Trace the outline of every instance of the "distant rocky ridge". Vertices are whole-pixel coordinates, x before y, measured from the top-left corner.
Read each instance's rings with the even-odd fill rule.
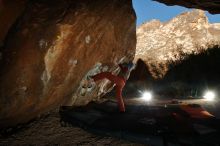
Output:
[[[169,69],[168,67],[170,63],[177,62],[183,59],[191,54],[197,54],[209,48],[220,45],[220,23],[211,24],[209,23],[204,11],[200,10],[195,10],[183,13],[174,18],[167,22],[161,22],[158,20],[154,20],[145,23],[140,26],[137,30],[137,45],[135,61],[140,58],[147,64],[154,78],[162,78],[166,73]]]

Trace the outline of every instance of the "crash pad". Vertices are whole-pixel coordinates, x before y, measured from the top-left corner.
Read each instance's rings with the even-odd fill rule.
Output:
[[[164,106],[146,105],[137,105],[133,104],[129,105],[126,105],[126,112],[122,113],[118,112],[117,102],[113,101],[107,101],[102,103],[96,103],[94,102],[82,107],[74,107],[66,106],[60,107],[61,124],[63,125],[68,124],[66,125],[78,126],[90,132],[101,135],[106,136],[111,136],[129,140],[135,142],[151,145],[166,145],[169,143],[190,145],[199,144],[220,144],[219,131],[219,120],[211,116],[208,118],[203,119],[199,118],[192,118],[186,114],[180,105],[168,105]]]

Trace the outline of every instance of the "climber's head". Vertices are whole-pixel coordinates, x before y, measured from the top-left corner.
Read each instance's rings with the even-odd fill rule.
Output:
[[[126,67],[127,67],[129,71],[130,69],[130,71],[134,69],[135,66],[133,62],[132,61],[128,61],[130,62],[126,63]]]

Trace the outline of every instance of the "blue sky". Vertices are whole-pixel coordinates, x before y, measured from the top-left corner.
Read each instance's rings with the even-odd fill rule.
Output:
[[[191,10],[190,9],[178,6],[167,6],[163,4],[150,0],[133,0],[133,6],[136,12],[137,18],[137,26],[138,26],[144,22],[148,21],[152,19],[158,19],[163,22],[168,20],[183,12],[187,11]],[[207,12],[206,15],[208,16],[209,22],[214,23],[220,22],[220,14],[212,15]]]

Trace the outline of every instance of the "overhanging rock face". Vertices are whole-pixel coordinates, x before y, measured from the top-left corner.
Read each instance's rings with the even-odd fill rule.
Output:
[[[170,6],[174,5],[178,5],[183,6],[189,8],[196,8],[206,10],[213,14],[215,14],[220,13],[220,1],[218,0],[155,0],[153,1],[157,1],[165,4]]]
[[[2,50],[0,85],[0,128],[27,121],[36,116],[60,105],[67,104],[80,105],[87,104],[90,100],[95,100],[107,92],[111,86],[107,81],[98,82],[96,86],[86,87],[86,79],[88,75],[92,75],[102,71],[109,71],[117,73],[118,69],[116,64],[128,60],[133,60],[135,52],[136,39],[135,35],[136,31],[135,22],[136,18],[132,5],[131,0],[95,0],[77,0],[71,1],[55,0],[53,1],[47,0],[45,1],[30,1],[27,6],[22,16],[18,21],[15,27],[11,29],[4,46]]]
[[[3,46],[4,40],[8,32],[11,27],[15,22],[20,15],[21,15],[25,8],[27,3],[27,0],[0,0],[0,49]]]

